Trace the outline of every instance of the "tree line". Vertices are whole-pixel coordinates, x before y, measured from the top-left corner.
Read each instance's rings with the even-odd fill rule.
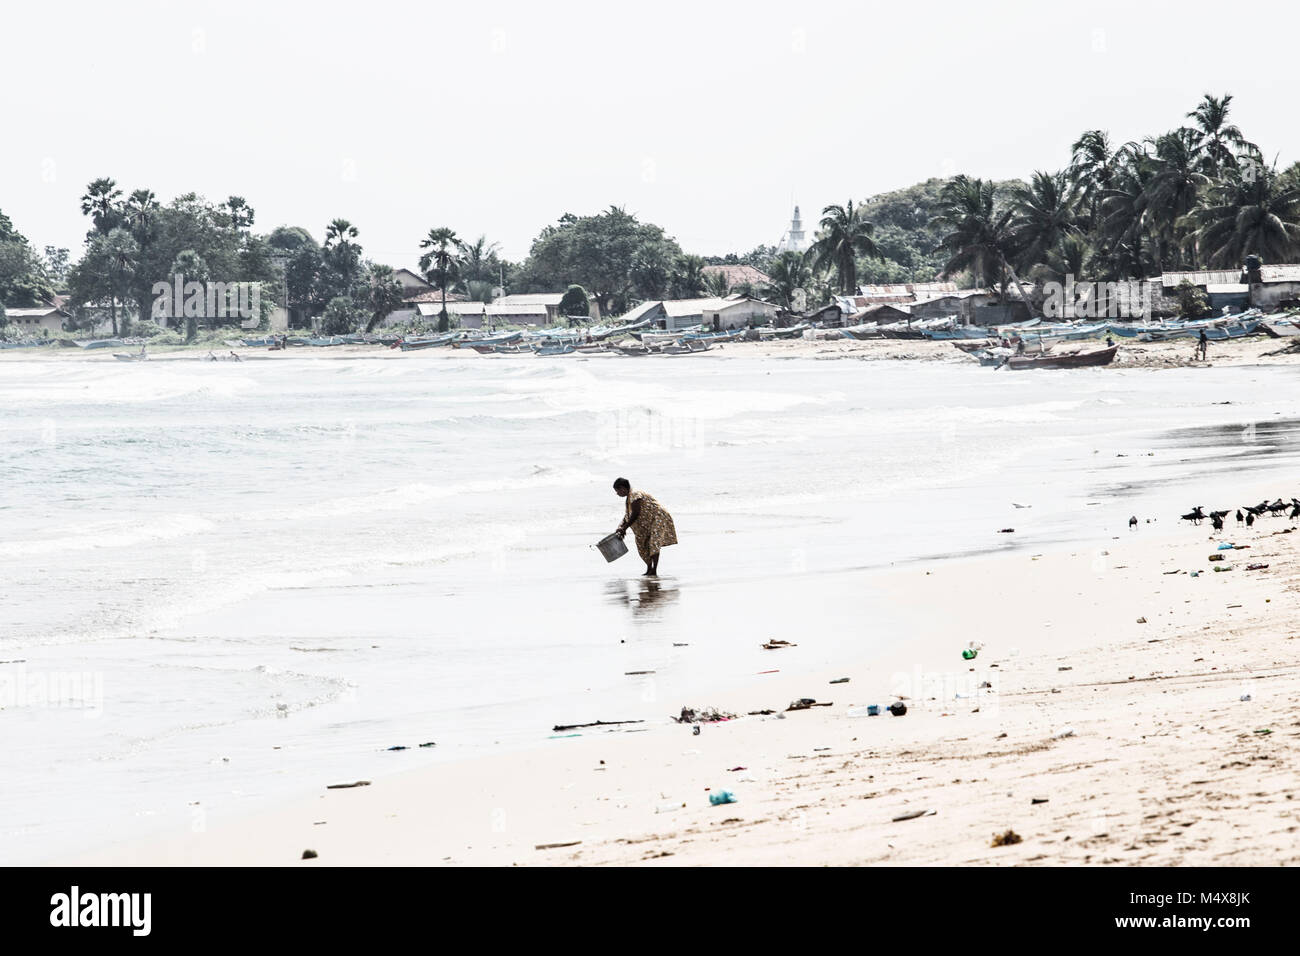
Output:
[[[540,231],[523,262],[509,262],[484,235],[472,241],[441,225],[431,228],[417,246],[419,271],[440,293],[439,326],[448,328],[447,295],[488,302],[503,292],[564,292],[563,313],[585,316],[593,300],[602,315],[616,315],[644,300],[739,293],[761,296],[786,307],[817,306],[868,282],[905,282],[948,278],[1006,293],[1018,282],[1060,281],[1066,274],[1103,281],[1154,276],[1169,270],[1238,267],[1249,253],[1273,263],[1300,256],[1300,163],[1281,171],[1231,120],[1232,95],[1205,96],[1174,130],[1117,145],[1103,129],[1079,135],[1063,168],[1004,183],[961,175],[823,209],[812,245],[804,252],[759,246],[747,253],[708,258],[688,253],[663,229],[615,205],[586,217],[566,214]],[[240,196],[215,204],[191,192],[164,204],[144,187],[125,194],[113,178],[90,182],[80,203],[89,225],[80,259],[70,264],[68,250],[49,247],[38,254],[0,211],[0,307],[41,304],[62,291],[79,320],[89,322],[105,307],[115,335],[126,333],[132,320],[150,316],[153,283],[178,274],[199,282],[215,279],[263,283],[263,309],[283,302],[296,326],[318,316],[327,333],[371,329],[402,305],[403,293],[392,266],[365,257],[358,228],[346,219],[330,220],[319,243],[304,226],[280,226],[265,234],[254,232],[255,210]],[[729,283],[724,272],[707,265],[750,264],[768,277],[759,283]]]

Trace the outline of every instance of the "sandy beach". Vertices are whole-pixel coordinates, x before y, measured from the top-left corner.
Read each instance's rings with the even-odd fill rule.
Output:
[[[767,652],[774,673],[755,674],[744,687],[704,700],[663,700],[664,719],[650,726],[577,729],[527,753],[492,756],[373,780],[368,786],[326,790],[267,813],[114,847],[63,862],[97,865],[552,865],[1017,864],[1274,865],[1300,863],[1300,809],[1293,800],[1300,707],[1297,542],[1286,518],[1263,518],[1248,532],[1230,519],[1225,534],[1167,520],[1115,529],[1109,547],[943,562],[886,575],[880,585],[909,610],[907,630],[891,653],[811,669],[800,661],[819,640],[816,632],[777,635],[798,645]],[[691,727],[667,719],[683,707],[721,707],[739,719]],[[902,696],[906,715],[852,716],[868,703],[888,704]],[[1018,647],[1050,628],[1052,653],[1024,654]],[[578,705],[562,718],[617,720],[619,713],[587,713]],[[831,705],[783,713],[799,697]],[[737,802],[711,806],[710,794],[726,789]],[[973,661],[960,656],[970,642],[984,645]],[[1250,548],[1218,551],[1223,540]]]
[[[725,357],[738,357],[932,361],[974,365],[976,361],[956,349],[950,342],[922,340],[864,340],[833,338],[804,339],[725,343],[691,358],[705,361]],[[1119,340],[1120,349],[1111,367],[1161,368],[1300,364],[1300,348],[1291,348],[1300,338],[1258,336],[1210,343],[1208,362],[1196,361],[1194,339],[1148,342],[1126,339]],[[375,345],[344,345],[329,347],[298,347],[275,352],[262,348],[213,348],[214,353],[224,356],[233,351],[243,360],[336,359],[368,358],[406,362],[453,361],[508,362],[549,360],[555,362],[591,360],[615,362],[623,360],[616,356],[562,355],[543,359],[533,356],[484,356],[467,349],[437,348],[408,352]],[[0,360],[80,361],[117,363],[108,350],[44,348],[0,350]],[[150,361],[204,361],[210,347],[170,347],[150,351]],[[1061,342],[1052,349],[1055,354],[1100,348],[1100,341]]]

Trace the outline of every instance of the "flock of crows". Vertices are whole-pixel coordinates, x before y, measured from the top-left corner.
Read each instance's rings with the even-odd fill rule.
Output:
[[[1288,503],[1280,498],[1270,503],[1266,501],[1254,506],[1244,506],[1236,511],[1235,517],[1238,527],[1244,524],[1247,528],[1253,526],[1255,519],[1267,513],[1273,516],[1287,514],[1290,519],[1300,518],[1300,499],[1293,497]],[[1226,517],[1230,514],[1231,510],[1205,512],[1199,504],[1189,513],[1181,515],[1181,519],[1199,525],[1204,519],[1209,518],[1215,531],[1223,530]],[[1136,526],[1138,520],[1134,516],[1129,523],[1131,528]]]

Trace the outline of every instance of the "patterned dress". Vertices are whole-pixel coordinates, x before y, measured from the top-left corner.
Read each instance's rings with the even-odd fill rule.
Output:
[[[648,563],[665,547],[676,544],[677,540],[674,523],[670,514],[650,495],[639,491],[634,490],[629,492],[626,501],[626,517],[629,529],[633,531],[640,557]],[[640,502],[639,516],[635,522],[631,523],[633,502]]]

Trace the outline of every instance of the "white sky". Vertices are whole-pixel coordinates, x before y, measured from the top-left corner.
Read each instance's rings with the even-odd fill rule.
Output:
[[[1174,128],[1205,92],[1234,93],[1233,120],[1283,166],[1300,157],[1300,126],[1295,122],[1294,35],[1300,14],[1285,4],[1151,3],[1141,0],[1063,5],[1035,2],[708,2],[437,2],[300,3],[128,1],[6,4],[0,19],[4,141],[0,148],[0,207],[35,244],[67,245],[78,255],[87,225],[78,200],[91,178],[113,176],[124,190],[150,187],[165,201],[190,189],[215,200],[241,194],[255,207],[259,232],[281,224],[305,225],[320,240],[326,222],[341,215],[357,225],[367,255],[398,266],[415,264],[420,238],[434,225],[499,241],[507,257],[521,260],[538,231],[565,212],[594,213],[614,203],[666,228],[690,253],[721,254],[777,241],[797,201],[810,228],[822,207],[957,172],[1002,179],[1065,165],[1072,141],[1086,128],[1107,128],[1118,142]]]

